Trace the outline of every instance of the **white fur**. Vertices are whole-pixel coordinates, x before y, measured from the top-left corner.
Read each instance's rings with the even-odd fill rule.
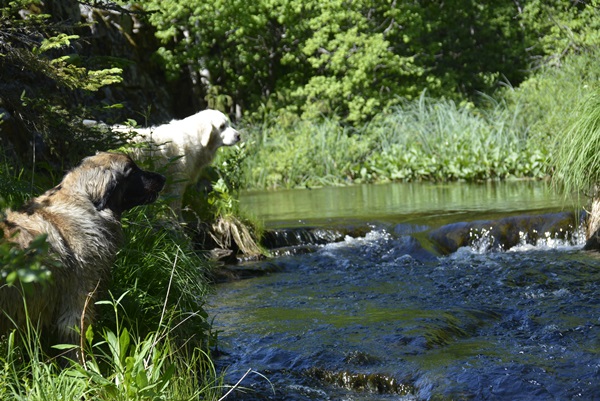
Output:
[[[241,139],[238,131],[231,127],[229,120],[226,115],[219,111],[207,109],[181,120],[175,120],[159,126],[144,128],[130,128],[123,126],[113,126],[112,130],[121,132],[134,131],[138,134],[133,139],[134,143],[149,142],[154,146],[138,148],[134,152],[137,157],[152,157],[159,167],[167,166],[168,182],[164,192],[174,197],[171,206],[176,213],[181,216],[181,203],[186,187],[196,183],[203,167],[211,163],[215,156],[217,149],[222,146],[230,146],[235,144]]]

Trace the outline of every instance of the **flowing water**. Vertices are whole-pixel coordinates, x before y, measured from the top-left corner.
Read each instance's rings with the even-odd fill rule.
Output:
[[[543,234],[534,242],[525,240],[505,251],[493,249],[484,234],[470,245],[444,256],[426,244],[427,233],[447,224],[477,220],[494,220],[509,216],[560,212],[565,203],[540,183],[520,182],[482,185],[385,185],[247,194],[241,198],[241,205],[265,223],[266,229],[364,227],[364,235],[346,236],[335,242],[318,245],[312,253],[291,253],[252,264],[270,274],[218,285],[209,308],[219,340],[217,366],[227,370],[226,381],[232,385],[242,378],[240,387],[226,398],[235,400],[600,400],[600,257],[582,250],[582,239],[575,234],[564,240]]]

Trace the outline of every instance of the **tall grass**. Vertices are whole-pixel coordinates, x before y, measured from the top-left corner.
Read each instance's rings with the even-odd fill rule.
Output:
[[[241,179],[243,188],[248,189],[273,188],[291,188],[295,187],[337,185],[344,183],[355,161],[364,159],[368,153],[367,143],[361,140],[354,130],[331,119],[322,121],[296,121],[289,125],[282,125],[277,121],[271,121],[266,124],[248,126],[245,130],[248,138],[248,154],[244,161]]]
[[[591,196],[598,197],[598,187],[600,183],[600,93],[592,93],[583,99],[577,106],[578,119],[574,120],[570,127],[561,138],[556,155],[556,171],[554,175],[555,182],[560,185],[567,194],[585,193]]]
[[[179,346],[171,337],[170,329],[165,325],[143,337],[138,334],[132,334],[127,328],[132,322],[125,324],[119,314],[119,300],[106,301],[113,309],[118,330],[103,329],[100,335],[95,337],[91,329],[86,333],[85,364],[74,363],[65,368],[46,356],[37,331],[32,327],[21,335],[22,340],[17,343],[15,331],[3,340],[0,352],[0,399],[36,401],[89,400],[149,400],[218,400],[223,391],[223,385],[220,378],[206,353],[198,348],[190,349]]]
[[[528,177],[541,178],[544,174],[543,167],[544,153],[538,149],[529,149],[526,138],[527,128],[520,125],[518,115],[519,109],[509,110],[504,103],[495,101],[487,96],[487,106],[476,108],[468,103],[459,105],[450,100],[435,100],[422,95],[418,100],[404,103],[378,118],[369,128],[369,140],[373,145],[373,150],[361,169],[361,178],[382,180],[424,180],[445,181],[460,180],[473,181],[514,177]]]
[[[244,181],[247,189],[337,185],[360,182],[435,180],[439,181],[456,180],[472,181],[516,177],[542,178],[545,174],[544,160],[547,156],[545,148],[532,148],[527,142],[527,129],[519,115],[523,109],[516,107],[510,108],[503,102],[496,102],[488,97],[486,106],[475,108],[471,103],[457,104],[453,101],[428,98],[424,92],[419,99],[404,102],[359,128],[345,126],[334,120],[310,122],[305,120],[289,126],[278,125],[277,121],[258,127],[249,127],[251,144],[246,161]]]
[[[199,344],[209,341],[207,334],[210,329],[203,306],[210,289],[208,278],[212,265],[194,249],[194,245],[182,226],[169,218],[170,210],[162,200],[155,204],[137,208],[127,213],[121,220],[127,243],[119,253],[112,272],[113,280],[111,291],[118,297],[127,291],[127,295],[121,302],[127,315],[137,321],[138,329],[144,334],[158,325],[161,316],[166,312],[171,320],[177,324],[178,332],[184,337],[192,335]],[[166,302],[167,310],[163,311]]]
[[[529,127],[528,139],[534,146],[545,147],[551,147],[554,152],[562,137],[579,116],[578,104],[597,88],[600,81],[600,66],[597,61],[599,56],[598,52],[592,52],[572,55],[562,60],[560,65],[547,66],[541,67],[517,88],[508,87],[498,95],[506,100],[510,107],[517,105],[524,109],[519,118],[523,119],[523,124]],[[553,167],[553,161],[549,159],[549,166]]]

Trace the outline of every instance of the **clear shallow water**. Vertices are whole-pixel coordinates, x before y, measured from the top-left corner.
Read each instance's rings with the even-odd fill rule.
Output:
[[[220,331],[220,350],[224,353],[217,361],[220,367],[228,369],[228,382],[233,384],[250,369],[257,373],[250,373],[242,383],[249,391],[237,391],[227,399],[252,400],[393,400],[466,399],[519,400],[600,399],[600,258],[580,250],[582,244],[550,240],[536,245],[520,245],[506,252],[489,252],[477,247],[463,248],[448,256],[437,256],[423,249],[417,239],[401,230],[374,228],[365,236],[323,246],[309,254],[282,257],[258,263],[273,265],[278,272],[266,276],[219,285],[211,301],[210,313],[215,316],[214,327]],[[498,197],[487,215],[486,206],[474,201],[462,209],[457,201],[449,214],[455,218],[473,217],[472,209],[480,208],[477,217],[517,212],[545,211],[558,207],[557,200],[549,197],[546,208],[542,198],[532,200],[511,198],[505,205]],[[374,221],[384,219],[391,228],[409,221],[433,221],[445,208],[433,202],[418,208],[418,212],[391,213],[392,204],[375,207]],[[322,207],[321,212],[330,215],[323,220],[314,210],[309,219],[325,223],[337,213]],[[366,211],[359,217],[368,221],[370,212]],[[480,199],[489,199],[490,195],[480,194]],[[347,197],[340,195],[340,200],[347,204]],[[279,225],[275,217],[268,224]]]

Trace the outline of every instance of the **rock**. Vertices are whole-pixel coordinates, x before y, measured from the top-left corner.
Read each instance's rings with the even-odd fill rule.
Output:
[[[443,254],[455,252],[458,248],[471,245],[485,234],[489,239],[489,247],[493,249],[506,250],[524,241],[528,243],[535,244],[540,237],[564,238],[573,234],[578,226],[581,217],[572,212],[556,213],[508,217],[498,220],[482,220],[449,224],[433,230],[429,233],[428,237],[433,243],[436,249]]]

